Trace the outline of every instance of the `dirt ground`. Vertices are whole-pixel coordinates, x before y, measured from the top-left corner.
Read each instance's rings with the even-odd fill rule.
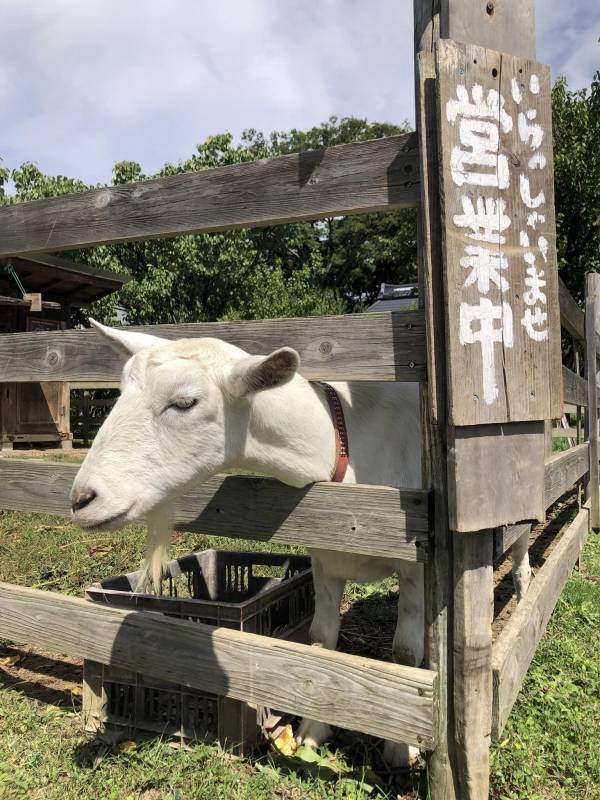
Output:
[[[82,679],[83,661],[62,655],[43,653],[29,646],[0,646],[0,681],[4,687],[11,687],[33,699],[52,705],[71,705],[79,695]]]

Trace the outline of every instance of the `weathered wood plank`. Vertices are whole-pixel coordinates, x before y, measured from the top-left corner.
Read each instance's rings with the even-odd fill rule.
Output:
[[[535,40],[534,0],[518,0],[520,2],[482,3],[477,0],[463,0],[460,4],[444,2],[437,0],[416,0],[414,17],[416,49],[429,49],[432,42],[440,38],[448,38],[463,42],[467,42],[509,53],[534,59],[536,51]],[[491,11],[487,9],[491,4]]]
[[[483,800],[489,795],[489,755],[492,708],[492,674],[491,667],[493,603],[493,531],[487,530],[469,534],[455,534],[453,538],[454,584],[454,674],[455,747],[459,769],[458,776],[462,799]]]
[[[468,425],[549,419],[560,416],[562,405],[561,343],[555,241],[550,84],[548,67],[479,47],[441,40],[437,45],[438,117],[440,123],[442,224],[444,231],[446,291],[448,320],[449,408],[451,424]],[[529,127],[527,111],[537,114],[535,128]],[[537,286],[542,270],[544,287]]]
[[[528,534],[531,529],[531,523],[525,523],[516,525],[502,526],[494,531],[494,559],[495,561],[503,557],[514,543],[523,536]]]
[[[478,0],[462,0],[461,4],[444,2],[437,0],[416,0],[414,20],[416,46],[418,50],[428,50],[433,42],[440,38],[448,38],[457,41],[475,44],[519,56],[535,59],[536,50],[535,37],[534,0],[520,0],[516,2],[482,3]]]
[[[246,538],[339,551],[423,561],[428,558],[429,524],[429,499],[427,491],[352,484],[317,483],[303,489],[291,488],[271,479],[242,476],[216,476],[200,486],[186,493],[175,508],[177,529],[213,535]],[[69,492],[79,466],[71,464],[56,464],[26,459],[0,459],[0,509],[56,514],[65,517],[70,517]]]
[[[559,295],[559,301],[561,317],[561,325],[573,336],[580,341],[585,341],[585,317],[584,313],[577,303],[560,277],[558,283]]]
[[[444,770],[442,760],[429,762],[438,768],[431,771],[428,789],[433,800],[483,800],[489,793],[488,765],[489,723],[472,712],[467,684],[473,673],[460,672],[464,663],[468,665],[471,654],[469,632],[459,621],[456,625],[454,687],[452,669],[446,674],[450,695],[454,697],[455,716],[450,712],[449,725],[454,726],[453,717],[457,720],[456,733],[450,728],[444,754],[450,749],[452,767]],[[493,47],[504,52],[534,56],[535,50],[532,9],[533,1],[503,3],[498,15],[486,14],[485,6],[470,0],[464,2],[442,3],[437,0],[416,0],[414,5],[415,45],[417,50],[431,50],[438,39],[448,37]],[[436,326],[428,329],[429,345],[429,382],[435,379],[434,365],[443,371],[450,382],[453,378],[451,362],[446,365],[444,356],[439,354],[440,341],[444,347],[448,327],[440,276],[446,275],[452,267],[444,264],[436,247],[440,214],[435,181],[439,171],[437,158],[430,162],[432,185],[428,208],[422,209],[422,218],[425,222],[425,235],[433,233],[431,240],[424,239],[426,266],[429,262],[433,272],[433,298],[427,296],[427,306],[433,306]],[[445,433],[447,419],[444,396],[441,405],[439,395],[445,392],[445,383],[439,382],[432,393],[434,400],[430,413],[433,417],[433,443],[441,441],[438,426]],[[440,495],[455,500],[456,485],[455,453],[448,451],[450,471]],[[442,535],[436,530],[436,559],[452,561],[452,536],[444,548]],[[429,156],[422,145],[430,134],[421,131],[421,172],[424,190],[427,185],[426,169]],[[455,597],[455,611],[464,624],[468,600],[457,586],[458,599]],[[486,716],[486,698],[481,696],[482,714]],[[520,25],[517,36],[512,24],[519,18]],[[495,463],[494,475],[507,465]],[[491,642],[486,640],[484,656],[490,652]],[[441,415],[435,419],[437,391],[437,408],[442,408]],[[464,578],[468,581],[472,578],[468,566]],[[438,498],[436,493],[436,528]],[[439,537],[442,547],[437,551]],[[471,762],[465,769],[464,760]],[[446,442],[442,439],[443,443],[445,457]]]
[[[169,339],[196,337],[214,337],[230,342],[253,354],[266,354],[283,345],[294,347],[302,357],[301,373],[309,380],[320,380],[423,381],[426,375],[425,323],[422,310],[402,312],[385,312],[314,318],[295,318],[254,321],[132,327],[127,330],[146,332]],[[0,380],[5,382],[42,381],[65,381],[74,382],[119,380],[124,362],[95,330],[67,330],[61,331],[8,334],[0,336]]]
[[[588,409],[587,420],[587,432],[589,443],[589,475],[586,484],[586,499],[590,498],[590,523],[593,528],[600,528],[600,480],[598,462],[598,399],[596,331],[600,322],[600,275],[596,273],[587,273],[586,279],[585,295],[586,299],[585,324],[586,342],[585,349]]]
[[[579,406],[587,406],[588,402],[588,388],[587,381],[564,366],[562,366],[564,394],[564,402]]]
[[[525,519],[545,519],[545,511],[543,491],[544,467],[544,425],[542,421],[456,427],[452,430],[450,440],[449,472],[453,487],[449,495],[451,529],[465,533],[519,522]]]
[[[446,379],[443,290],[443,261],[440,223],[435,78],[435,66],[433,52],[420,52],[417,57],[417,86],[416,113],[421,159],[422,190],[418,234],[419,276],[419,305],[424,310],[427,328],[428,364],[428,380],[421,387],[422,451],[423,485],[432,487],[433,502],[432,521],[433,551],[439,555],[426,564],[424,577],[426,644],[425,653],[426,665],[438,673],[439,685],[436,749],[428,755],[427,763],[431,800],[456,800],[453,771],[448,741],[449,726],[452,714],[452,690],[450,682],[450,617],[452,588],[451,537],[448,521],[446,450],[447,446],[445,385]],[[417,14],[420,4],[418,0],[414,5]]]
[[[546,461],[544,467],[544,502],[546,509],[550,506],[575,484],[589,470],[589,452],[588,443],[583,443],[556,454]]]
[[[560,277],[559,278],[559,297],[561,317],[561,324],[573,337],[579,341],[584,342],[586,338],[585,325],[585,313],[579,306]],[[600,358],[600,335],[596,330],[595,334],[596,350]]]
[[[553,428],[552,433],[553,438],[569,438],[576,439],[578,433],[577,428],[570,427],[566,428],[559,427],[557,428]]]
[[[99,189],[81,193],[8,206],[0,209],[0,256],[57,251],[119,241],[145,240],[163,236],[217,231],[245,227],[257,227],[345,214],[370,212],[415,205],[419,200],[418,149],[416,134],[409,134],[288,155],[282,157]]]
[[[494,691],[492,736],[496,739],[500,737],[544,630],[573,568],[579,557],[589,531],[589,507],[584,507],[568,527],[558,544],[548,558],[530,586],[524,598],[513,613],[492,650],[492,662]]]
[[[16,298],[2,295],[0,298],[0,306],[13,306],[30,308],[34,312],[32,296],[28,295],[24,298]],[[57,310],[61,310],[61,303],[52,301],[46,301],[42,300],[40,309]]]
[[[435,672],[405,667],[281,640],[210,626],[146,612],[131,612],[53,593],[0,583],[0,637],[48,650],[144,673],[165,681],[180,683],[229,697],[263,705],[370,734],[411,743],[428,749],[433,746]]]

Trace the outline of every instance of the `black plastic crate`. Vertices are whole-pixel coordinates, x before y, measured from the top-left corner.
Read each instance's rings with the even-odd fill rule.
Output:
[[[314,611],[314,591],[309,557],[280,554],[207,550],[170,561],[162,581],[162,595],[152,595],[134,592],[141,575],[140,571],[107,579],[92,585],[85,593],[88,599],[127,609],[146,609],[189,620],[269,636],[306,641],[308,626]],[[176,738],[182,741],[218,741],[240,753],[247,753],[256,745],[259,728],[273,728],[282,716],[278,712],[171,683],[158,681],[145,675],[86,660],[84,664],[84,682],[83,703],[86,730],[110,735],[116,732],[126,735],[157,734]]]

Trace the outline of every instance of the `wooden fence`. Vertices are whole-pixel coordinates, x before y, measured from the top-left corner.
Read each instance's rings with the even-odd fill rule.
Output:
[[[503,383],[489,383],[491,370],[475,361],[462,374],[466,355],[475,351],[458,347],[458,329],[448,315],[455,314],[457,286],[463,283],[449,278],[460,257],[451,220],[464,220],[452,205],[459,198],[447,175],[454,174],[444,165],[456,131],[445,124],[452,119],[454,80],[497,86],[517,106],[528,88],[535,101],[541,103],[539,119],[548,123],[549,83],[546,69],[531,60],[535,53],[532,0],[509,0],[479,8],[463,0],[445,5],[438,13],[427,0],[415,0],[418,133],[0,208],[0,258],[150,237],[233,229],[420,205],[420,309],[417,311],[307,319],[152,327],[145,330],[165,337],[214,336],[239,345],[250,353],[265,353],[284,343],[297,349],[302,357],[302,373],[311,380],[420,381],[422,388],[423,458],[427,489],[319,483],[300,491],[267,479],[216,477],[183,498],[177,510],[177,527],[202,532],[424,562],[426,594],[426,668],[415,669],[142,613],[124,612],[51,593],[0,585],[0,636],[183,683],[402,742],[416,744],[429,752],[429,785],[432,799],[482,800],[488,796],[489,731],[498,737],[511,709],[552,609],[593,525],[599,525],[596,368],[598,337],[598,276],[588,276],[586,317],[556,276],[551,209],[545,209],[547,236],[535,253],[549,259],[543,302],[548,310],[515,326],[515,347],[507,335],[503,342]],[[95,331],[10,334],[0,337],[0,376],[5,381],[114,381],[120,373],[119,360]],[[522,603],[492,647],[491,616],[493,607],[493,562],[524,534],[533,520],[580,481],[585,483],[586,501],[539,573]],[[68,494],[76,468],[66,465],[0,459],[0,507],[17,510],[69,514]],[[573,408],[578,420],[585,406],[585,442],[552,455],[544,423],[561,415],[565,401]],[[563,326],[569,337],[584,343],[588,381],[574,364],[561,370],[558,301]],[[462,346],[482,340],[482,330],[461,325]],[[521,177],[522,197],[540,206],[542,194],[530,198],[533,175]],[[512,194],[491,200],[506,235],[502,203],[513,203]],[[553,163],[551,148],[536,153],[535,168]],[[498,324],[505,326],[516,312],[506,300]],[[439,41],[440,33],[494,50]],[[524,339],[547,316],[548,333]],[[543,185],[552,206],[551,173]],[[516,154],[507,169],[526,162]],[[526,286],[507,296],[519,301]],[[502,292],[506,291],[498,274],[490,272]],[[483,375],[484,393],[477,388],[477,376]],[[453,175],[456,186],[469,171]],[[447,115],[439,110],[445,96]]]
[[[118,391],[114,389],[71,388],[70,421],[70,426],[74,442],[80,443],[84,447],[89,447],[95,436],[116,402]]]

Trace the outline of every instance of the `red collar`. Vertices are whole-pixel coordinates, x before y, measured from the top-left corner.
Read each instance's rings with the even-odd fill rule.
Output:
[[[321,382],[320,384],[325,391],[329,406],[335,431],[336,453],[336,459],[330,480],[333,482],[342,482],[346,473],[349,461],[349,454],[348,437],[342,405],[339,396],[333,387],[327,383]]]

